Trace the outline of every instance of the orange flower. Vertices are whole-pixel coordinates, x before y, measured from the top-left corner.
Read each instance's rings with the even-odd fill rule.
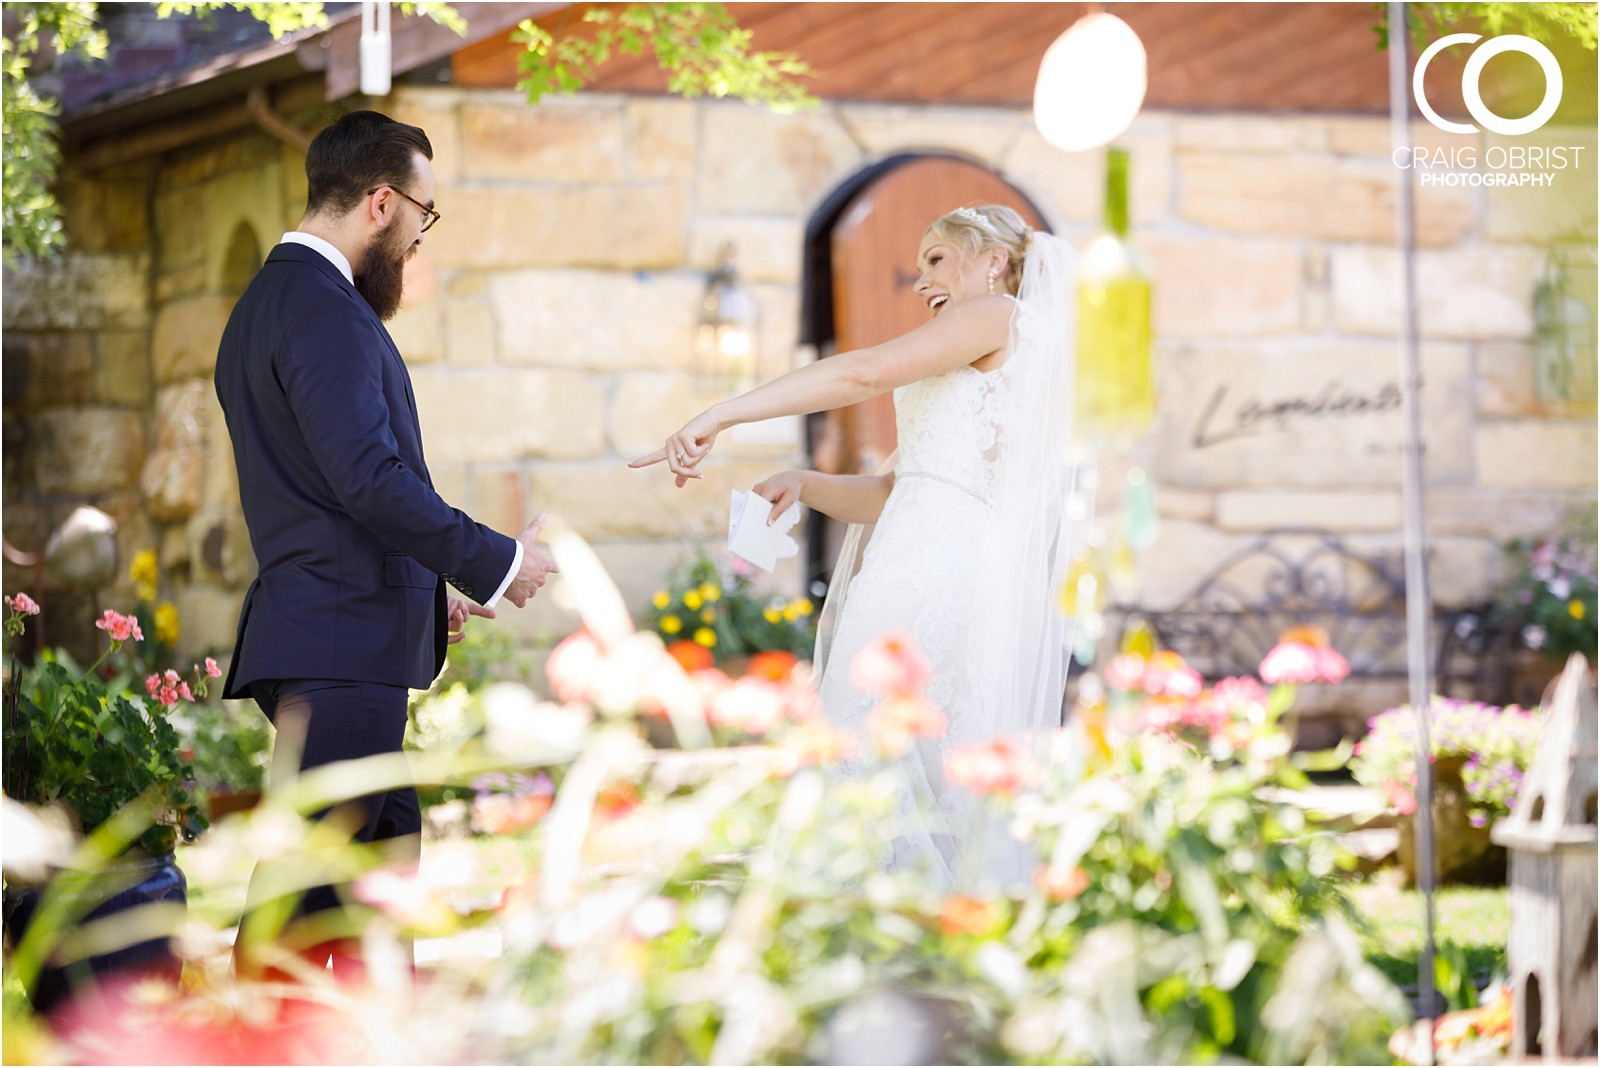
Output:
[[[786,651],[763,651],[752,655],[746,675],[766,679],[773,682],[782,682],[787,680],[798,663],[798,658],[793,654]]]
[[[1035,877],[1035,887],[1052,901],[1060,903],[1072,900],[1087,889],[1089,882],[1088,875],[1082,867],[1075,867],[1066,873],[1057,875],[1050,866],[1044,866],[1037,871]]]
[[[627,815],[641,803],[641,798],[635,786],[631,782],[621,781],[607,786],[600,791],[596,798],[595,813],[604,821],[617,820]]]
[[[474,801],[473,810],[475,821],[482,830],[490,834],[504,834],[513,833],[536,825],[550,809],[553,799],[547,795],[483,794]]]
[[[711,668],[714,663],[714,657],[708,648],[693,641],[681,640],[667,645],[667,651],[685,671],[690,673]]]
[[[945,899],[938,918],[938,926],[943,933],[949,935],[967,934],[981,936],[995,930],[1002,918],[999,908],[992,902],[962,895],[951,895]]]

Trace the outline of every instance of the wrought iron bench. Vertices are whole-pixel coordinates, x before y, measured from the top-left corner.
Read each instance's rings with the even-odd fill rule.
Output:
[[[1323,628],[1351,666],[1351,677],[1338,686],[1302,687],[1297,702],[1300,746],[1318,748],[1364,733],[1366,719],[1385,708],[1408,700],[1404,568],[1400,549],[1380,554],[1358,553],[1327,531],[1288,528],[1266,531],[1219,561],[1179,603],[1167,609],[1120,605],[1112,610],[1112,633],[1124,633],[1139,620],[1152,627],[1162,648],[1174,650],[1207,679],[1254,673],[1263,658],[1290,626],[1311,625]],[[1434,607],[1430,617],[1437,692],[1461,696],[1464,688],[1474,689],[1482,667],[1461,623],[1477,613]]]

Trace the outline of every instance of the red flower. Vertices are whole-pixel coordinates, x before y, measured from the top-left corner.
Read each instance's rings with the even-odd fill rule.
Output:
[[[107,632],[114,641],[142,640],[142,634],[136,617],[119,613],[107,608],[101,618],[94,623],[95,627]]]
[[[851,680],[856,687],[864,692],[916,697],[922,694],[931,678],[932,666],[908,635],[891,632],[861,651],[851,666]]]
[[[714,657],[709,649],[695,642],[687,640],[680,640],[667,645],[667,651],[687,673],[691,673],[712,668],[714,664]]]
[[[995,794],[1013,794],[1036,785],[1040,782],[1041,770],[1035,756],[1006,739],[997,739],[989,742],[965,745],[951,750],[944,758],[944,772],[950,781],[980,796]]]
[[[14,596],[5,596],[5,603],[13,610],[23,615],[35,615],[39,613],[40,609],[37,603],[25,592],[20,592]]]
[[[763,651],[752,655],[747,671],[748,676],[763,678],[773,682],[782,682],[788,679],[798,663],[798,657],[786,651]]]

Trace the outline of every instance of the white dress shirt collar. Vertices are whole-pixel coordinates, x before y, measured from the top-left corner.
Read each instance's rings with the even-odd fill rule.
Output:
[[[301,231],[291,231],[282,234],[281,243],[291,243],[306,246],[320,253],[334,265],[352,285],[354,284],[352,268],[347,258],[333,245],[321,237]]]

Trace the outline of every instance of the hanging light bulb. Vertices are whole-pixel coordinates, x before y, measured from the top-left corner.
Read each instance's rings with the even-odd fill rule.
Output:
[[[1105,13],[1092,13],[1076,21],[1047,49],[1040,66],[1034,97],[1034,119],[1042,137],[1053,146],[1069,152],[1087,151],[1107,144],[1128,129],[1141,107],[1147,87],[1146,52],[1136,33],[1121,18]]]

